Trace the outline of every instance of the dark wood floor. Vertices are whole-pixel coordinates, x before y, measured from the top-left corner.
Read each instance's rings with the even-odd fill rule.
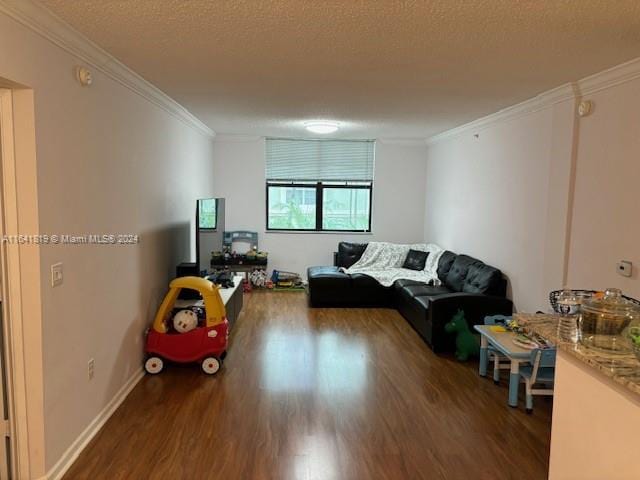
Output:
[[[435,356],[397,312],[383,309],[308,309],[304,292],[255,292],[245,297],[245,308],[235,327],[224,368],[214,378],[203,375],[197,367],[171,367],[156,377],[146,375],[69,470],[65,479],[242,479],[363,480],[403,479],[454,480],[546,479],[549,448],[551,401],[537,398],[533,415],[506,406],[506,381],[500,386],[478,376],[476,363],[460,364],[451,358]]]

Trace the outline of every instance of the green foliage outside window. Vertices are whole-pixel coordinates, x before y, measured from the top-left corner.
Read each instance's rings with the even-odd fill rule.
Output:
[[[308,187],[294,186],[273,186],[269,185],[268,193],[267,228],[275,230],[288,230],[369,231],[371,207],[370,202],[370,185],[363,188],[351,188],[317,185]],[[321,225],[316,225],[316,218],[317,208],[321,208]],[[317,196],[319,187],[322,200],[321,205],[317,205]]]

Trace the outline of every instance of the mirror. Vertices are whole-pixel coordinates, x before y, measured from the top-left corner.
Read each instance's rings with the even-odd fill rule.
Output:
[[[200,272],[206,274],[211,271],[210,265],[211,255],[212,251],[222,251],[223,239],[223,233],[225,229],[225,198],[205,198],[197,200],[196,217],[196,260]]]

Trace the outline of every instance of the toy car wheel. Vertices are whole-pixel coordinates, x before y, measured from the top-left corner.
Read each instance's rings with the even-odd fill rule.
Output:
[[[145,363],[145,370],[150,374],[154,375],[160,373],[163,369],[163,361],[160,357],[152,356],[147,359]]]
[[[203,370],[205,374],[212,375],[217,373],[220,368],[221,364],[217,358],[213,357],[208,357],[203,360],[201,365]]]

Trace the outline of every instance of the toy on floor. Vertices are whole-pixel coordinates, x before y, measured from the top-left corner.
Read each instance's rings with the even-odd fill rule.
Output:
[[[299,274],[292,272],[273,270],[271,278],[272,283],[275,285],[275,288],[288,289],[300,288],[303,287],[302,279]]]
[[[249,278],[253,286],[260,288],[264,288],[266,285],[267,275],[265,269],[255,269],[249,274]]]
[[[464,311],[459,309],[458,311],[451,321],[445,324],[444,328],[447,333],[456,333],[456,351],[455,355],[458,361],[466,361],[471,357],[475,357],[479,356],[480,347],[478,339],[471,332],[465,318]]]
[[[226,318],[225,307],[216,286],[208,280],[198,277],[181,277],[173,280],[150,328],[147,332],[145,352],[147,356],[144,369],[151,374],[159,374],[163,369],[165,360],[181,363],[200,362],[202,370],[208,374],[215,374],[220,368],[227,349],[229,323]],[[192,310],[182,309],[173,317],[174,306],[182,289],[196,290],[201,296],[204,307],[202,323],[198,321],[198,314]],[[170,322],[173,322],[174,330],[170,328]],[[184,325],[179,324],[181,320],[186,321]],[[196,326],[192,328],[194,320]]]
[[[180,333],[186,333],[194,329],[198,326],[198,319],[197,314],[193,311],[189,309],[182,309],[175,314],[173,318],[173,325],[175,330]]]

